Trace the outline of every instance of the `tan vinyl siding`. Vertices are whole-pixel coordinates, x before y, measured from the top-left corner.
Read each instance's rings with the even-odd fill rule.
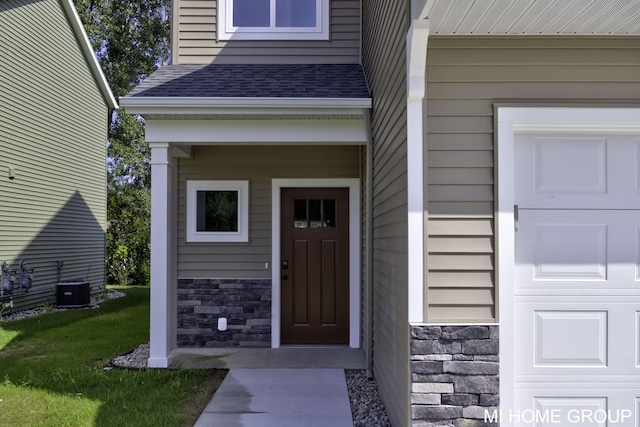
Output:
[[[193,158],[179,160],[178,185],[178,278],[271,278],[271,269],[265,269],[265,263],[271,262],[271,180],[278,178],[359,178],[359,146],[304,147],[294,146],[272,146],[266,147],[250,146],[232,147],[228,146],[208,147],[194,147]],[[246,243],[204,243],[186,242],[185,235],[186,201],[186,180],[249,180],[249,225],[250,241]]]
[[[105,262],[104,241],[106,221],[106,149],[108,114],[107,107],[59,0],[26,1],[4,0],[0,4],[0,111],[0,258],[17,270],[21,258],[34,270],[33,295],[27,296],[36,304],[39,295],[46,296],[58,280],[57,260],[63,261],[62,279],[88,279],[94,288],[104,285]],[[9,168],[15,168],[15,180],[8,179]]]
[[[388,413],[393,425],[402,426],[409,424],[409,327],[407,314],[408,298],[407,214],[406,87],[405,75],[406,59],[405,39],[408,28],[406,2],[364,2],[363,7],[363,66],[371,89],[373,102],[371,121],[373,145],[373,267],[374,285],[373,317],[374,373]]]
[[[326,41],[283,41],[217,40],[217,0],[175,0],[174,5],[175,14],[174,19],[173,64],[204,64],[213,62],[224,63],[327,63],[335,64],[346,63],[359,63],[360,45],[360,2],[356,0],[331,0],[330,11],[330,39]]]
[[[640,92],[640,38],[624,37],[606,38],[568,37],[433,37],[429,41],[427,76],[428,82],[428,231],[428,322],[449,322],[492,321],[496,319],[495,307],[494,174],[494,103],[548,105],[554,103],[601,105],[639,102]]]

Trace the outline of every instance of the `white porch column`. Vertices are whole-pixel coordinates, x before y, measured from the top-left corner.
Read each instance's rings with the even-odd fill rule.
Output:
[[[151,269],[150,324],[150,354],[149,367],[165,368],[169,366],[171,362],[169,355],[172,343],[173,300],[172,265],[171,231],[172,205],[170,201],[172,190],[172,160],[168,143],[150,143],[151,153]]]
[[[426,198],[424,185],[425,167],[424,159],[426,136],[426,68],[427,48],[429,33],[429,21],[425,19],[415,19],[412,23],[407,35],[407,157],[408,225],[408,288],[409,296],[408,319],[410,323],[423,323],[425,319],[425,273],[426,269],[425,246],[425,202]]]

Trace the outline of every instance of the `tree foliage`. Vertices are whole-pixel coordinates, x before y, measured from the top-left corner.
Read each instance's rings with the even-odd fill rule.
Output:
[[[144,124],[140,117],[128,114],[121,109],[111,117],[108,146],[107,231],[106,241],[107,265],[107,278],[110,283],[125,284],[147,284],[149,279],[150,227],[150,150],[144,139]],[[75,5],[109,84],[116,97],[124,96],[143,79],[160,66],[169,62],[169,16],[171,0],[152,0],[138,1],[116,0],[75,0]]]

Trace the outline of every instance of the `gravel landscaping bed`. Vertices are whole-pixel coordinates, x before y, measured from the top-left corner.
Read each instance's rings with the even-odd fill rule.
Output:
[[[384,405],[378,393],[377,387],[374,380],[368,378],[365,370],[345,370],[347,384],[352,411],[353,427],[386,427],[391,425],[387,415]]]
[[[85,309],[91,309],[98,308],[103,301],[119,298],[127,295],[121,291],[107,290],[106,291],[92,297],[89,306],[81,308],[58,308],[54,306],[40,306],[32,309],[17,311],[12,314],[3,315],[1,319],[3,321],[11,321],[18,320],[58,311]]]

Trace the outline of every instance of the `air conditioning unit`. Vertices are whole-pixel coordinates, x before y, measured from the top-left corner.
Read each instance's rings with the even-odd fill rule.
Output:
[[[56,298],[56,306],[60,308],[72,308],[85,307],[90,305],[90,282],[82,280],[70,280],[57,283]]]

